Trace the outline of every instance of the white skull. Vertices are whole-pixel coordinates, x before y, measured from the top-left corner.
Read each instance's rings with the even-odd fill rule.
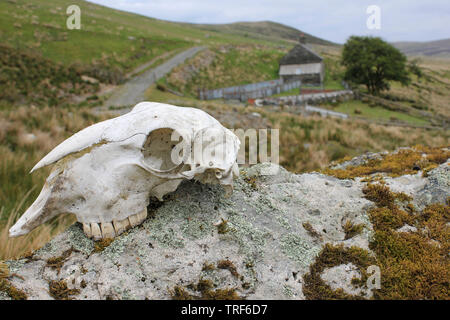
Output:
[[[231,190],[233,178],[239,175],[236,160],[240,142],[236,135],[224,127],[215,119],[199,109],[179,107],[161,103],[143,102],[138,104],[128,114],[92,125],[75,134],[56,147],[40,161],[36,165],[31,171],[56,162],[53,169],[37,199],[9,231],[11,237],[19,236],[29,232],[39,225],[62,213],[71,213],[76,215],[78,221],[82,223],[85,234],[95,239],[112,238],[129,228],[140,224],[146,217],[149,198],[153,196],[162,201],[163,195],[176,190],[181,181],[194,178],[203,183],[219,183]]]

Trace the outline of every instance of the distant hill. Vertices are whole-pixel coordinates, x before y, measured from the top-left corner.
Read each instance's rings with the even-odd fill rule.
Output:
[[[68,30],[66,26],[68,1],[64,0],[9,0],[0,2],[0,43],[9,45],[14,48],[41,54],[45,58],[68,65],[73,63],[101,65],[127,72],[144,63],[167,52],[198,45],[237,44],[262,44],[268,46],[289,46],[297,40],[301,31],[281,24],[267,21],[259,22],[243,22],[220,25],[205,25],[166,21],[114,9],[84,1],[74,0],[69,3],[79,5],[82,13],[80,30]],[[311,43],[331,44],[327,41],[305,33],[306,40]]]
[[[236,35],[267,40],[284,40],[298,42],[300,33],[304,34],[306,42],[314,44],[329,45],[333,45],[334,43],[314,36],[299,30],[295,28],[271,21],[261,21],[259,22],[239,22],[227,24],[189,24],[190,26],[204,30]]]
[[[414,56],[427,56],[446,57],[450,57],[450,39],[444,39],[442,40],[433,41],[427,42],[396,42],[392,43],[395,47],[402,51],[404,54]]]

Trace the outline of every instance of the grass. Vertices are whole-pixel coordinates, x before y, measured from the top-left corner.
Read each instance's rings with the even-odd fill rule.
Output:
[[[369,119],[383,121],[400,121],[408,123],[415,125],[428,125],[429,123],[427,120],[416,117],[400,112],[388,110],[380,106],[371,106],[368,104],[358,100],[354,100],[350,101],[342,102],[336,106],[332,108],[335,111],[345,113],[351,116],[355,116],[363,117]]]
[[[0,42],[8,44],[21,49],[27,48],[41,53],[46,58],[69,65],[76,61],[83,63],[90,63],[94,60],[108,59],[110,64],[122,67],[129,70],[167,51],[196,44],[239,43],[262,43],[274,46],[288,43],[281,39],[264,39],[250,35],[245,36],[237,32],[226,32],[222,30],[203,30],[190,24],[170,22],[142,16],[109,8],[84,1],[76,0],[69,2],[62,0],[15,0],[0,2]],[[66,8],[74,3],[81,8],[81,30],[67,30],[66,25]]]
[[[165,84],[172,88],[189,96],[194,97],[198,96],[198,89],[212,89],[252,83],[274,79],[278,79],[278,62],[287,50],[273,48],[269,46],[257,45],[240,45],[215,46],[191,59],[184,64],[174,69],[164,80]]]
[[[18,0],[14,2],[3,1],[0,5],[0,28],[3,32],[0,35],[1,42],[9,44],[16,48],[33,50],[54,61],[69,65],[75,62],[83,63],[91,63],[95,60],[108,60],[108,64],[118,66],[128,70],[166,51],[182,46],[188,46],[192,43],[183,39],[187,32],[180,29],[180,33],[173,37],[168,37],[162,31],[159,23],[151,19],[107,8],[82,1],[72,1],[70,4],[77,4],[81,10],[81,30],[67,30],[66,25],[67,16],[65,11],[69,3],[63,0],[54,0],[50,1],[36,0],[26,1]]]
[[[401,111],[397,112],[386,107],[366,104],[356,101],[339,105],[337,110],[354,116],[355,109],[362,112],[359,116],[375,120],[387,121],[393,119],[416,125],[425,125],[429,124],[428,119],[420,113],[423,112],[429,112],[438,119],[450,119],[450,108],[447,107],[450,100],[450,66],[449,59],[441,59],[429,57],[422,57],[419,65],[424,75],[420,78],[410,72],[412,83],[408,86],[404,86],[397,82],[391,81],[390,84],[391,90],[382,93],[382,97],[386,99],[388,103],[394,104],[402,106]],[[341,54],[341,47],[333,46],[321,46],[315,45],[314,50],[324,57],[326,68],[325,84],[330,82],[339,85],[341,82],[344,69],[340,64]],[[365,92],[365,88],[360,87],[361,92]]]
[[[0,110],[0,182],[2,186],[0,190],[0,259],[16,258],[40,247],[62,230],[76,220],[70,216],[61,216],[38,228],[29,234],[18,238],[8,238],[8,230],[25,210],[29,207],[38,195],[49,172],[49,168],[43,168],[30,175],[29,171],[43,156],[59,143],[80,129],[106,118],[91,115],[87,109],[44,107],[40,108],[20,107],[15,109]]]
[[[0,102],[8,104],[19,104],[25,101],[37,105],[49,105],[51,106],[60,105],[77,96],[86,96],[93,95],[99,88],[99,84],[84,81],[82,75],[84,70],[82,68],[73,66],[67,67],[59,63],[55,63],[51,61],[33,53],[24,52],[5,45],[0,45]]]

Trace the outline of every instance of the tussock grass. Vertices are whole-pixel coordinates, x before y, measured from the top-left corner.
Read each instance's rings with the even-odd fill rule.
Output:
[[[55,235],[75,221],[74,217],[68,216],[60,216],[33,231],[27,235],[12,239],[8,237],[8,230],[37,197],[49,172],[49,168],[43,168],[30,175],[29,172],[33,166],[55,146],[76,132],[94,123],[107,118],[93,116],[85,109],[42,107],[44,108],[20,107],[19,108],[0,111],[0,242],[0,259],[4,260],[19,257],[30,251],[38,248],[47,242]]]

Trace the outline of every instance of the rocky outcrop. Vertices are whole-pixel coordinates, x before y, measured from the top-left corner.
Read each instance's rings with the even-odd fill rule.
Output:
[[[319,173],[291,174],[279,166],[277,175],[264,176],[260,173],[271,164],[260,164],[241,171],[241,176],[236,180],[233,194],[227,198],[222,187],[205,185],[190,181],[186,182],[163,203],[153,203],[149,208],[149,217],[142,225],[123,234],[112,241],[95,242],[87,238],[77,223],[28,257],[14,261],[8,261],[11,285],[22,291],[31,299],[69,298],[74,299],[169,299],[187,296],[203,298],[207,284],[209,297],[222,297],[218,293],[246,299],[304,299],[303,278],[326,243],[347,247],[356,246],[370,251],[369,244],[373,231],[367,212],[374,204],[365,198],[362,190],[366,183],[359,178],[342,180]],[[441,200],[450,194],[449,162],[431,170],[426,178],[420,174],[385,179],[392,189],[412,195],[418,206]],[[340,288],[351,295],[355,290],[349,282],[361,276],[353,264],[343,264],[324,271],[321,277],[332,289]],[[345,226],[349,224],[363,226],[357,233],[349,234]],[[0,299],[8,299],[7,294],[1,294]],[[365,295],[370,296],[370,290],[366,290]]]

